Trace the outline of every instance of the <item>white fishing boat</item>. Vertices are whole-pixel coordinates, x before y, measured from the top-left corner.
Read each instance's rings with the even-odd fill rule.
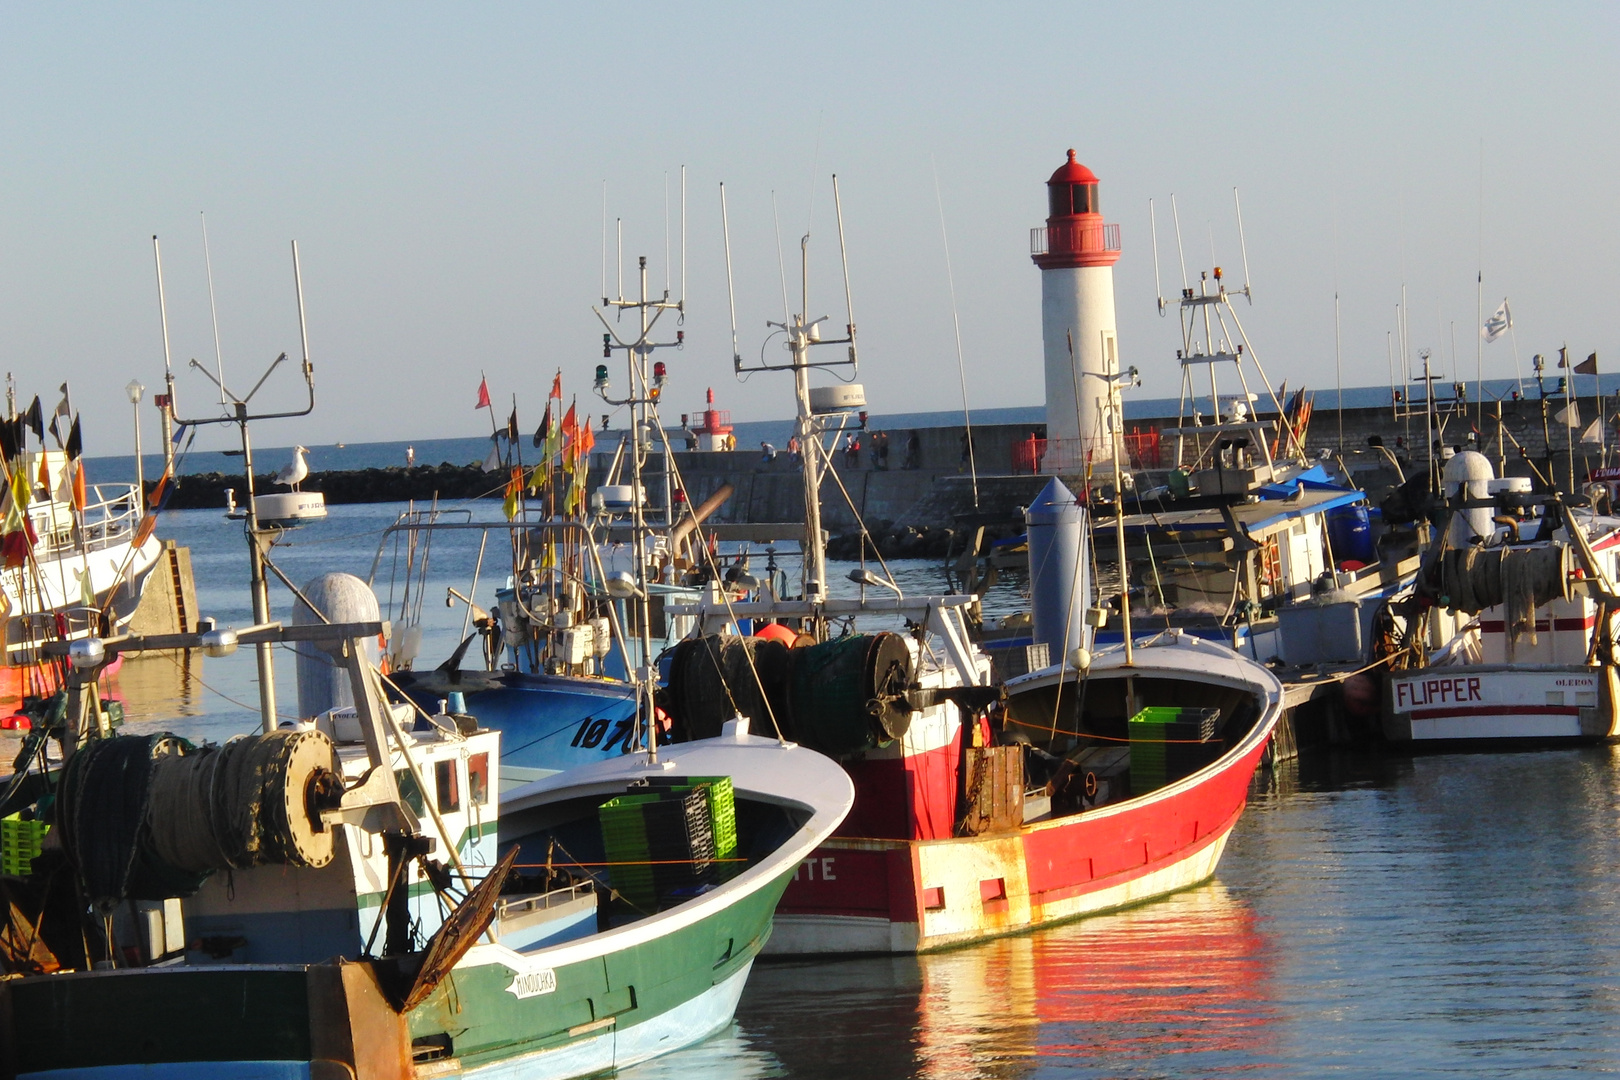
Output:
[[[1498,479],[1485,455],[1466,450],[1448,461],[1444,476],[1451,513],[1443,544],[1418,580],[1414,602],[1436,613],[1453,612],[1465,625],[1447,647],[1419,657],[1421,662],[1389,673],[1385,695],[1382,731],[1387,742],[1409,748],[1603,741],[1620,736],[1620,683],[1617,679],[1613,621],[1620,606],[1620,521],[1556,496],[1532,496],[1528,479]]]

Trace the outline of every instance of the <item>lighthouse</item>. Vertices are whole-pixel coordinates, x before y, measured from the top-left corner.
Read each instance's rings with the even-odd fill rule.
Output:
[[[1048,467],[1082,467],[1088,459],[1096,461],[1108,458],[1110,416],[1117,427],[1117,413],[1109,408],[1109,395],[1114,392],[1110,378],[1119,372],[1112,268],[1120,254],[1118,225],[1105,223],[1098,204],[1098,179],[1069,149],[1067,161],[1048,180],[1049,216],[1045,227],[1031,230],[1032,259],[1042,272],[1042,319],[1045,371]]]

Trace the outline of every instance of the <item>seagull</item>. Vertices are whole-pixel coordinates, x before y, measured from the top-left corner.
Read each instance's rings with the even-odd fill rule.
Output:
[[[308,451],[300,445],[293,448],[293,460],[278,472],[273,479],[274,484],[287,486],[294,491],[299,490],[299,486],[309,473],[309,469],[304,456]]]

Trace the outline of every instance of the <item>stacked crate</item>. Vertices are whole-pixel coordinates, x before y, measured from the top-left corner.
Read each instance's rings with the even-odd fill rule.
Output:
[[[681,778],[658,778],[646,791],[617,797],[600,807],[599,818],[612,888],[637,909],[650,914],[711,888],[721,877],[720,869],[737,847],[733,791],[729,777]]]
[[[1220,710],[1211,708],[1147,707],[1128,720],[1130,744],[1130,783],[1133,796],[1145,794],[1187,775],[1208,764],[1219,756],[1221,744],[1214,739],[1219,726]]]
[[[0,820],[0,872],[7,876],[26,876],[31,873],[32,861],[41,854],[43,840],[50,827],[48,823],[36,820],[25,820],[15,813]]]

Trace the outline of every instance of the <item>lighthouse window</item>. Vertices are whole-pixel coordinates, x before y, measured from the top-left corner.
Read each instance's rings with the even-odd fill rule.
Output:
[[[1093,184],[1077,185],[1057,184],[1050,187],[1050,216],[1056,217],[1087,213],[1100,213],[1097,185]]]

